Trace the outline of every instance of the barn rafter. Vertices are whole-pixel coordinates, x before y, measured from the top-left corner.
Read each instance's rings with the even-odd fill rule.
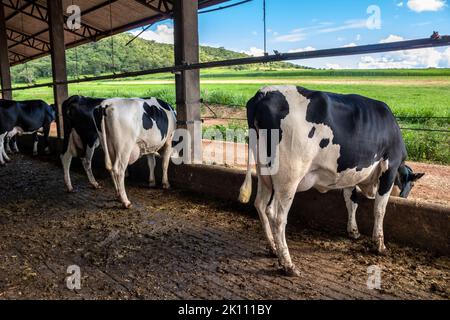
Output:
[[[90,42],[99,40],[106,37],[160,21],[173,16],[174,0],[91,0],[87,1],[77,0],[62,0],[65,41],[66,48],[70,48]],[[8,50],[12,50],[17,54],[8,54],[11,66],[22,63],[50,54],[51,48],[50,42],[48,4],[47,0],[0,0],[4,8],[4,21],[6,26]],[[71,14],[66,12],[67,7],[73,4],[78,5],[81,10],[81,25],[79,29],[72,30],[66,25]],[[201,9],[228,1],[230,0],[198,0],[198,8]]]
[[[173,8],[173,3],[169,0],[134,0],[141,4],[145,6],[162,14],[167,14],[171,12]]]
[[[47,52],[50,48],[50,43],[47,41],[38,38],[38,35],[35,36],[26,34],[20,31],[14,30],[8,27],[7,32],[7,39],[15,43],[7,47],[10,49],[10,50],[19,45],[23,44],[29,47],[42,52]]]

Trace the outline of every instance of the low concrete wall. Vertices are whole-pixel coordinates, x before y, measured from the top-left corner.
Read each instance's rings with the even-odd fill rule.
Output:
[[[386,242],[394,242],[405,245],[420,248],[440,254],[450,255],[450,207],[434,204],[391,197],[387,210],[384,225]],[[315,191],[311,191],[297,194],[289,216],[289,225],[297,225],[329,232],[342,234],[346,232],[347,212],[341,191],[337,191],[321,194]],[[200,193],[217,199],[237,201],[240,188],[245,176],[242,171],[213,166],[193,165],[176,166],[172,165],[169,172],[171,185],[178,188]],[[370,236],[372,232],[373,222],[373,201],[362,197],[357,215],[358,224],[361,233]],[[148,178],[148,168],[145,160],[141,159],[138,163],[130,168],[130,177],[143,182]],[[94,160],[95,175],[100,176],[108,176],[103,166],[103,154],[99,148]],[[31,140],[25,137],[20,139],[21,148],[25,150],[31,150]],[[52,150],[57,150],[56,139],[51,139]],[[254,182],[253,200],[256,194],[256,178]],[[75,168],[78,162],[74,162]]]

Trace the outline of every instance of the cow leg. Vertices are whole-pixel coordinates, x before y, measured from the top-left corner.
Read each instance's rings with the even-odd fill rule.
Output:
[[[298,183],[294,185],[290,184],[286,184],[275,189],[274,196],[270,205],[268,206],[267,211],[273,234],[280,264],[285,272],[289,276],[301,276],[299,271],[292,261],[287,244],[285,232],[288,214],[296,192]]]
[[[154,155],[149,155],[148,154],[147,159],[149,170],[149,186],[150,188],[154,188],[156,186],[155,171],[156,164],[156,160]]]
[[[3,146],[0,152],[3,158],[3,161],[6,162],[10,162],[11,160],[6,153],[5,146],[5,139],[3,136],[2,140],[2,144]]]
[[[277,253],[274,239],[268,218],[266,212],[267,208],[272,197],[272,191],[258,178],[258,187],[256,199],[254,204],[258,212],[262,225],[265,235],[268,241],[270,253],[275,256],[277,256]]]
[[[50,153],[49,143],[50,125],[44,127],[44,150],[45,154],[49,155],[51,152]]]
[[[75,138],[76,132],[74,131],[73,130],[70,134],[67,149],[64,154],[61,155],[61,161],[63,166],[64,174],[64,179],[67,191],[69,192],[73,192],[74,190],[71,182],[70,171],[71,164],[73,157],[77,157],[77,151]]]
[[[117,152],[117,158],[114,160],[114,164],[111,173],[117,192],[119,198],[124,207],[128,209],[132,207],[132,205],[127,196],[125,186],[125,172],[130,162],[131,157],[133,150],[132,148],[125,148]]]
[[[33,136],[33,156],[37,156],[38,154],[38,144],[39,140],[38,133],[34,133]]]
[[[351,239],[358,239],[360,238],[360,234],[358,228],[356,220],[356,213],[358,208],[358,204],[356,200],[357,193],[356,188],[348,188],[343,190],[345,202],[346,202],[346,206],[348,211],[348,218],[347,231]]]
[[[172,152],[172,141],[170,138],[169,141],[167,141],[162,154],[162,181],[163,189],[167,190],[170,189],[170,185],[168,177],[168,170],[170,163]]]
[[[4,144],[6,135],[6,133],[0,135],[0,166],[4,166],[5,165],[5,161],[3,155]]]
[[[128,209],[132,207],[132,205],[127,196],[125,186],[125,172],[126,168],[124,168],[120,169],[115,173],[118,185],[120,199],[125,208]]]
[[[14,137],[11,137],[12,149],[13,153],[18,153],[20,152],[18,147],[17,144],[17,140],[16,136],[12,136]]]
[[[11,139],[7,134],[4,142],[5,147],[5,151],[7,154],[11,154],[12,152],[12,151],[10,147]]]
[[[61,156],[61,161],[63,166],[64,174],[64,179],[67,191],[69,192],[73,192],[74,190],[71,181],[70,172],[70,168],[73,156],[72,155],[69,147],[67,151],[62,155]]]
[[[98,139],[92,147],[88,146],[86,148],[86,153],[85,158],[82,159],[82,163],[87,176],[90,183],[95,189],[100,189],[101,187],[94,177],[92,170],[92,160],[95,150],[99,145]]]
[[[383,225],[386,209],[389,199],[391,193],[393,188],[395,177],[395,173],[390,169],[384,173],[381,177],[379,181],[379,187],[378,191],[376,195],[374,206],[374,223],[373,234],[372,238],[375,244],[375,248],[379,254],[383,254],[386,250],[384,242],[384,236]]]

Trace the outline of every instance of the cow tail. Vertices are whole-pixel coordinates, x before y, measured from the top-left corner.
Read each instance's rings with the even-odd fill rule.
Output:
[[[103,140],[103,145],[105,157],[105,166],[108,171],[112,171],[113,168],[110,154],[109,153],[109,149],[107,140],[106,127],[106,108],[101,111],[104,113],[102,117],[101,126],[101,131],[102,135],[101,139]]]
[[[251,146],[249,143],[248,152],[248,160],[246,177],[244,182],[240,190],[239,201],[244,204],[245,204],[249,203],[251,198],[252,192],[252,167],[251,162],[253,151]]]

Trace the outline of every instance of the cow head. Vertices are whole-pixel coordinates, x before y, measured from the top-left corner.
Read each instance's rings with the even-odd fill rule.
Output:
[[[50,123],[54,122],[55,120],[56,122],[56,115],[57,113],[56,106],[55,104],[51,104],[48,109],[47,112],[50,118]]]
[[[414,185],[414,183],[425,175],[425,173],[414,173],[412,169],[408,166],[403,164],[399,169],[398,172],[395,184],[400,190],[400,197],[404,198],[408,197]]]

